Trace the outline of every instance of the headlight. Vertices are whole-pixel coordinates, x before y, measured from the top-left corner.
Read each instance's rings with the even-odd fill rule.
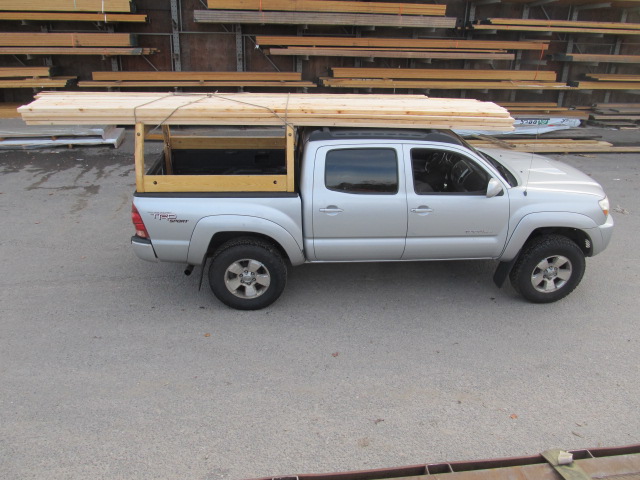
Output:
[[[603,212],[605,216],[608,216],[610,208],[610,204],[608,198],[609,197],[604,196],[606,197],[599,201],[599,205]]]

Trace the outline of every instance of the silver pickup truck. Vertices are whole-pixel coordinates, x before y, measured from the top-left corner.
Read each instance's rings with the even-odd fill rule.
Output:
[[[431,130],[308,128],[299,130],[295,158],[296,174],[294,192],[137,192],[134,197],[132,218],[137,234],[131,238],[134,251],[142,260],[186,263],[189,274],[194,266],[210,264],[208,273],[211,289],[218,299],[235,309],[261,309],[273,303],[284,290],[288,267],[310,262],[365,262],[491,259],[499,260],[493,281],[500,287],[508,276],[514,288],[527,300],[540,303],[552,302],[567,296],[580,282],[585,269],[585,258],[598,254],[608,246],[613,228],[608,199],[600,185],[585,174],[558,161],[535,155],[488,148],[478,151],[452,132]],[[284,152],[269,148],[255,150],[175,151],[172,159],[175,176],[210,173],[239,175],[282,172],[285,168]],[[164,163],[161,159],[150,170],[161,176]]]

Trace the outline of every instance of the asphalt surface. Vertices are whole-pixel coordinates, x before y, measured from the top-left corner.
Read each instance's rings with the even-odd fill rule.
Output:
[[[117,150],[105,147],[0,153],[0,479],[82,479],[93,478],[239,479],[271,475],[337,471],[534,454],[549,448],[616,446],[640,442],[640,319],[639,311],[640,159],[637,155],[591,155],[562,157],[602,183],[609,195],[617,226],[609,250],[589,260],[583,283],[567,299],[552,305],[528,305],[509,287],[498,290],[492,283],[493,262],[330,265],[307,265],[292,269],[284,295],[274,306],[259,312],[238,312],[225,307],[210,294],[207,279],[198,291],[199,270],[185,278],[182,265],[148,263],[136,258],[130,248],[130,207],[134,178],[130,143]]]

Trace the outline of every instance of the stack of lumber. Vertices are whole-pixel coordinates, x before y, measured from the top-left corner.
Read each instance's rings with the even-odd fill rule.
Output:
[[[333,78],[321,78],[324,86],[348,88],[366,88],[445,89],[476,89],[497,90],[566,89],[566,84],[555,82],[556,76],[554,71],[498,70],[448,69],[404,69],[382,68],[333,68]]]
[[[147,15],[141,14],[111,13],[96,13],[54,12],[27,12],[29,11],[14,12],[0,11],[0,21],[29,21],[50,22],[54,21],[73,22],[92,22],[115,23],[145,23],[147,20]]]
[[[3,0],[0,9],[6,11],[14,11],[75,12],[131,12],[131,5],[130,0],[57,0],[53,2],[49,0]]]
[[[457,19],[444,17],[446,5],[417,4],[413,3],[363,2],[344,0],[208,0],[207,7],[211,10],[195,10],[194,21],[200,23],[274,24],[324,25],[375,26],[429,28],[454,28]]]
[[[569,54],[563,54],[555,53],[549,56],[550,59],[556,61],[571,62],[594,63],[594,64],[601,63],[628,63],[635,64],[640,63],[640,55],[626,55],[604,54],[579,54],[575,53]]]
[[[500,140],[494,139],[484,139],[480,140],[469,140],[474,147],[481,148],[505,148],[519,152],[548,153],[616,153],[631,153],[640,152],[640,146],[615,146],[609,142],[596,140],[552,139],[504,139]]]
[[[92,72],[93,81],[82,81],[77,84],[81,87],[130,88],[193,87],[285,87],[299,88],[316,87],[315,83],[302,80],[301,73],[293,72],[168,72],[142,71],[109,72]]]
[[[367,127],[428,128],[463,128],[502,131],[512,131],[513,120],[507,110],[492,103],[466,99],[441,99],[415,95],[333,95],[311,94],[215,94],[105,93],[44,93],[37,95],[35,102],[18,109],[26,123],[39,125],[103,123],[112,124],[193,125],[317,126]]]
[[[625,35],[640,35],[640,24],[619,22],[576,21],[568,20],[547,20],[527,19],[505,18],[489,18],[475,21],[469,28],[480,31],[484,31],[492,33],[499,31],[515,31],[538,32],[547,33],[547,32],[570,33],[602,34]]]
[[[571,82],[571,85],[584,90],[640,90],[640,76],[636,75],[597,74],[586,74],[585,76],[591,80],[583,81],[579,81]]]
[[[637,127],[640,120],[640,104],[636,103],[602,103],[594,105],[589,118],[591,119],[590,123],[601,126],[612,127]]]
[[[0,149],[26,149],[43,147],[93,145],[111,145],[117,148],[122,142],[125,135],[125,129],[112,126],[59,126],[55,127],[39,126],[27,126],[18,118],[0,121]]]
[[[589,116],[588,112],[581,110],[574,110],[559,106],[554,102],[499,102],[500,105],[508,109],[511,114],[515,119],[532,118],[548,118],[552,117],[559,118],[577,118],[581,120],[587,120]]]
[[[136,48],[135,36],[130,34],[116,33],[39,33],[31,32],[27,33],[3,32],[0,35],[0,54],[9,55],[23,54],[32,55],[136,55],[151,53],[151,49]]]
[[[68,85],[68,83],[76,79],[76,77],[66,76],[59,76],[57,77],[51,76],[51,67],[0,67],[0,88],[62,88]]]
[[[256,44],[260,46],[273,46],[265,50],[269,55],[302,56],[325,56],[348,57],[383,58],[486,60],[513,60],[516,56],[508,50],[533,50],[542,53],[548,49],[548,43],[531,41],[514,42],[508,41],[492,41],[441,39],[379,38],[343,37],[320,37],[256,36]]]
[[[0,103],[0,118],[6,119],[7,118],[16,118],[21,117],[17,110],[22,104],[20,103]]]

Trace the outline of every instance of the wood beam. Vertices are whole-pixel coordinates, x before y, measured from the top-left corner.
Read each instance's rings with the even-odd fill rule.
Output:
[[[54,12],[28,12],[24,11],[18,12],[12,12],[0,11],[0,21],[38,21],[49,22],[54,21],[77,22],[93,22],[116,23],[143,23],[147,22],[147,15],[141,14],[93,13],[76,13]]]

